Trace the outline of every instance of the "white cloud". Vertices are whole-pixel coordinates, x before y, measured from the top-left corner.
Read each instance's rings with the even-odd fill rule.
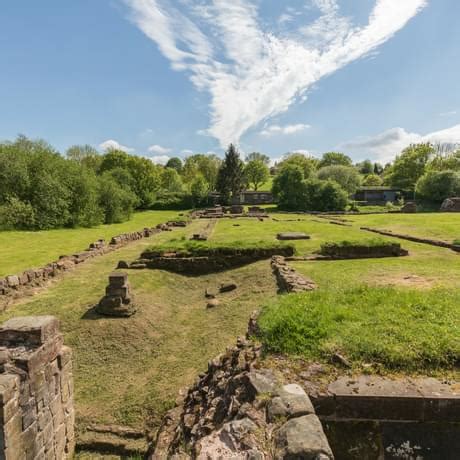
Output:
[[[361,155],[362,158],[372,158],[382,162],[389,162],[393,160],[395,156],[400,154],[403,149],[414,143],[429,142],[436,144],[456,144],[460,145],[460,124],[450,128],[422,135],[423,134],[409,132],[404,129],[399,127],[390,129],[374,136],[361,138],[341,144],[339,148],[355,155]]]
[[[193,155],[193,150],[187,149],[183,149],[181,152],[181,154],[186,156],[191,155]]]
[[[155,164],[164,165],[169,161],[170,157],[166,155],[155,155],[157,156],[150,157],[151,161]]]
[[[272,125],[267,127],[260,132],[260,135],[266,137],[270,137],[274,135],[288,135],[297,133],[305,130],[310,128],[311,126],[307,124],[295,124],[291,125],[282,126],[276,125]]]
[[[130,8],[132,21],[157,45],[174,69],[186,71],[195,87],[210,94],[211,123],[206,132],[219,140],[222,147],[226,147],[230,142],[238,143],[242,135],[250,128],[287,110],[293,103],[306,97],[306,92],[323,77],[372,52],[401,29],[426,5],[428,0],[376,0],[366,26],[354,26],[350,18],[341,16],[337,0],[314,0],[314,5],[319,11],[320,17],[307,27],[275,35],[269,25],[262,26],[255,0],[202,0],[193,2],[188,0],[123,0]]]
[[[149,153],[155,153],[163,155],[168,153],[171,152],[171,149],[158,145],[153,145],[149,147],[147,149]]]
[[[109,139],[99,144],[99,149],[103,150],[104,151],[115,149],[116,150],[121,150],[127,152],[132,152],[135,150],[134,149],[123,145],[116,141],[112,139]]]

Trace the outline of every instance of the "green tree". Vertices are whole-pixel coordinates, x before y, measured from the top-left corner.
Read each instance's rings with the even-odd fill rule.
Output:
[[[440,171],[449,170],[456,171],[460,171],[460,150],[457,151],[445,153],[440,152],[436,153],[427,166],[427,169],[431,170]]]
[[[317,177],[322,180],[332,180],[336,182],[345,190],[350,194],[354,194],[361,183],[361,177],[354,167],[338,165],[333,165],[321,168],[318,170]]]
[[[379,175],[375,174],[368,174],[364,179],[362,183],[362,185],[367,186],[380,186],[383,184],[383,180],[382,179]]]
[[[198,174],[193,180],[190,187],[194,206],[199,206],[205,203],[208,195],[209,185],[206,180],[202,174]]]
[[[98,170],[100,166],[102,161],[102,157],[96,149],[90,145],[86,144],[84,145],[75,145],[68,148],[66,152],[66,156],[69,160],[73,160],[90,169],[94,171]]]
[[[245,159],[246,163],[248,163],[252,161],[260,161],[264,163],[267,167],[270,163],[270,159],[267,155],[257,152],[253,152],[249,154],[248,154]]]
[[[186,158],[184,164],[182,172],[183,180],[189,185],[199,173],[202,175],[208,184],[208,192],[215,190],[219,169],[223,161],[214,154],[205,155],[203,154],[196,154]]]
[[[274,179],[272,188],[272,192],[275,198],[277,198],[279,208],[285,210],[298,210],[302,208],[302,204],[304,201],[303,191],[304,172],[300,165],[290,163],[284,165],[278,174]]]
[[[383,172],[384,170],[383,166],[379,163],[374,163],[373,173],[380,176]]]
[[[256,159],[248,162],[245,166],[244,172],[247,182],[257,191],[260,185],[264,184],[270,177],[269,170],[266,164],[261,160]]]
[[[162,172],[161,177],[161,188],[169,192],[181,192],[183,189],[183,185],[181,177],[176,169],[165,167]]]
[[[352,166],[352,162],[351,158],[344,154],[339,152],[327,152],[323,154],[323,155],[320,161],[319,160],[318,168],[329,166],[337,165],[348,166]]]
[[[399,188],[406,191],[414,191],[418,180],[425,172],[427,164],[434,152],[433,146],[429,143],[422,143],[409,146],[400,155],[396,157],[394,164],[390,167],[386,173],[385,179],[391,186]]]
[[[238,151],[232,143],[230,145],[225,155],[224,160],[218,172],[216,187],[217,191],[222,195],[224,202],[229,202],[230,198],[236,195],[244,189],[244,165],[240,158]]]
[[[182,171],[183,166],[182,161],[180,158],[176,157],[173,157],[169,159],[165,166],[167,167],[165,168],[170,168],[174,169],[180,174]]]
[[[373,173],[374,171],[374,166],[371,161],[367,159],[356,165],[358,169],[359,172],[364,175],[368,175]]]
[[[458,196],[460,196],[460,172],[447,170],[443,171],[439,171],[431,170],[424,174],[418,181],[416,185],[416,195],[417,199],[422,201],[440,204],[447,198]]]
[[[303,172],[304,178],[311,176],[316,170],[318,166],[318,160],[310,156],[307,156],[301,153],[289,153],[283,157],[283,159],[277,166],[278,171],[282,170],[285,166],[290,165],[296,165],[300,167]]]

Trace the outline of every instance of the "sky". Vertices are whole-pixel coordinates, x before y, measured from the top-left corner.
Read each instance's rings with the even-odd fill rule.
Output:
[[[292,150],[316,156],[330,150],[342,151],[358,161],[368,158],[384,163],[391,160],[412,142],[434,142],[460,143],[460,2],[456,0],[50,0],[17,0],[1,3],[0,16],[0,140],[13,140],[18,134],[45,139],[62,153],[73,144],[90,144],[101,150],[114,146],[163,164],[170,157],[212,152],[221,156],[230,142],[236,143],[243,154],[258,150],[276,160]]]

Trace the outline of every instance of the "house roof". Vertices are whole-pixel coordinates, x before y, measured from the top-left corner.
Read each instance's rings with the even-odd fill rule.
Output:
[[[391,191],[400,192],[401,190],[402,189],[392,187],[384,186],[362,186],[358,188],[358,191]]]

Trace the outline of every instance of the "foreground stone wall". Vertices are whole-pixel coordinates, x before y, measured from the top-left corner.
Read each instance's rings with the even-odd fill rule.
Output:
[[[240,337],[236,345],[210,362],[207,370],[189,390],[184,402],[170,412],[165,418],[156,442],[149,456],[149,460],[163,460],[167,458],[208,460],[221,458],[249,460],[276,459],[305,459],[332,460],[333,455],[321,425],[309,398],[301,387],[295,384],[284,384],[281,378],[268,369],[259,369],[258,362],[261,351],[260,347]]]
[[[56,459],[56,460],[72,459],[74,451],[74,418],[72,366],[70,349],[64,346],[58,320],[50,315],[41,317],[22,317],[9,320],[0,327],[0,460]]]

